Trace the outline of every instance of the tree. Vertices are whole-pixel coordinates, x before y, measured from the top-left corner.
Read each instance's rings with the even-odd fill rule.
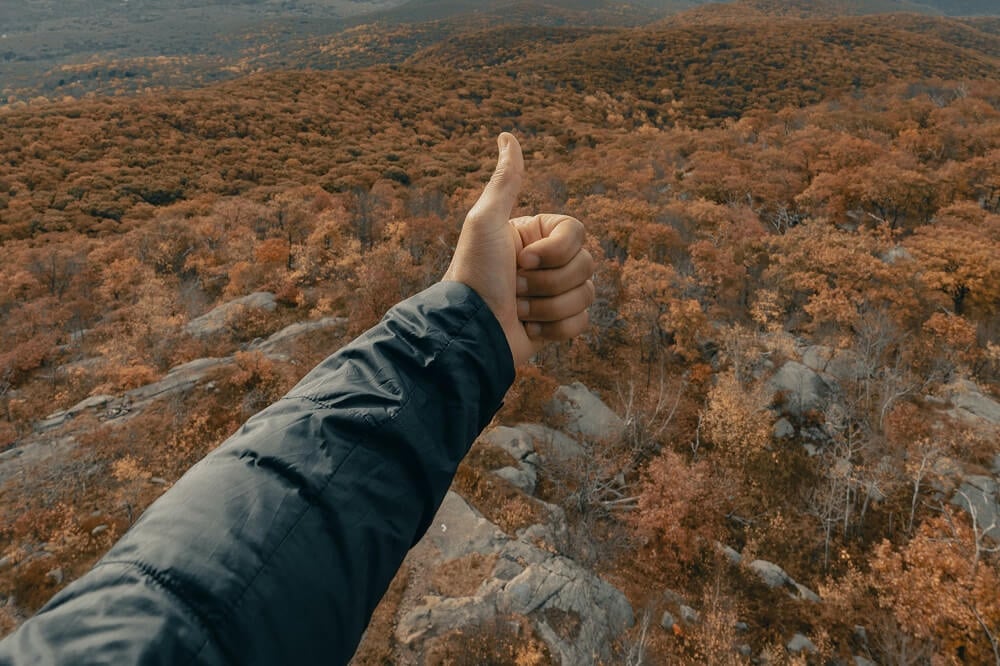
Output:
[[[1000,663],[997,641],[1000,630],[1000,599],[996,594],[1000,580],[1000,572],[995,552],[978,556],[976,529],[962,517],[951,515],[946,507],[940,516],[925,521],[911,540],[896,549],[886,540],[875,548],[869,584],[876,590],[879,605],[890,611],[903,629],[918,638],[934,640],[938,646],[938,654],[953,662]]]
[[[710,481],[710,468],[707,462],[689,463],[680,455],[669,449],[665,450],[650,462],[644,474],[638,500],[638,511],[629,515],[639,534],[647,539],[653,555],[662,567],[678,574],[697,561],[719,535],[719,501],[714,495],[714,486]]]
[[[1000,215],[991,214],[972,204],[960,203],[941,211],[934,223],[918,229],[905,243],[921,270],[919,279],[930,291],[943,293],[950,300],[947,304],[956,315],[963,315],[967,309],[990,317],[1000,312]]]
[[[761,386],[741,385],[734,372],[728,372],[719,376],[718,381],[709,391],[705,409],[702,414],[701,424],[706,438],[714,445],[719,457],[728,467],[741,471],[763,452],[770,443],[772,434],[772,418],[767,408],[768,398]]]

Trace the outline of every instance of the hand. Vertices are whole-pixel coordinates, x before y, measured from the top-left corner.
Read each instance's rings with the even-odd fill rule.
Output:
[[[495,172],[478,200],[466,217],[453,259],[443,279],[461,282],[472,288],[484,299],[503,328],[516,366],[524,364],[550,340],[567,340],[582,332],[588,325],[587,309],[594,301],[593,258],[583,247],[584,227],[578,220],[565,215],[545,214],[509,220],[523,180],[524,166],[520,145],[510,133],[502,133],[498,140],[500,155]]]

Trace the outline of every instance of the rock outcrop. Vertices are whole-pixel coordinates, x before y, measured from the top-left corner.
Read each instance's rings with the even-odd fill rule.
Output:
[[[263,340],[255,342],[249,346],[249,350],[258,351],[275,360],[287,360],[287,356],[282,350],[304,335],[324,330],[337,328],[346,329],[348,318],[338,317],[326,317],[318,320],[293,323]]]
[[[861,357],[856,352],[819,345],[806,347],[802,355],[802,364],[818,373],[826,374],[841,382],[857,381],[868,376],[868,371]]]
[[[993,425],[1000,425],[1000,403],[983,393],[981,389],[973,382],[966,380],[960,380],[954,385],[950,395],[951,401],[954,406],[954,416],[965,419],[973,418],[984,421]]]
[[[554,418],[566,420],[566,432],[572,435],[577,435],[590,441],[600,441],[616,439],[622,436],[626,425],[618,415],[602,402],[600,398],[581,383],[576,382],[567,386],[560,386],[556,391],[553,399],[545,408],[546,414]]]
[[[193,337],[206,338],[219,334],[226,328],[229,318],[243,309],[261,309],[267,311],[274,311],[277,307],[275,295],[269,292],[256,292],[217,306],[208,312],[188,322],[184,330]]]
[[[784,589],[792,598],[819,603],[821,600],[819,596],[809,588],[793,579],[783,568],[776,564],[766,560],[757,559],[750,562],[746,567],[757,578],[768,587],[774,589]],[[716,548],[732,565],[737,566],[741,565],[743,561],[742,555],[733,548],[716,541]]]
[[[55,412],[34,424],[35,433],[45,433],[63,425],[77,416],[88,412],[97,414],[102,418],[113,418],[136,412],[152,402],[186,392],[205,381],[214,372],[233,363],[233,356],[215,358],[211,357],[197,359],[174,367],[161,379],[128,391],[119,396],[99,395],[88,397],[70,408]],[[306,334],[333,328],[343,328],[347,322],[345,318],[329,317],[320,320],[295,323],[248,347],[249,350],[259,351],[272,360],[286,361],[290,358],[284,352],[295,340]]]
[[[801,633],[797,633],[786,643],[786,648],[790,654],[813,654],[818,651],[816,645],[807,637]]]
[[[787,418],[780,418],[775,423],[773,427],[773,436],[777,439],[786,439],[794,436],[796,432],[795,428]]]
[[[620,591],[571,560],[532,543],[529,538],[512,539],[487,520],[458,495],[450,491],[426,535],[412,554],[440,565],[475,553],[495,558],[492,570],[471,596],[453,597],[434,594],[425,596],[421,602],[400,617],[396,630],[397,640],[409,649],[419,650],[423,642],[435,636],[466,626],[475,625],[499,615],[518,614],[530,619],[538,636],[544,640],[553,654],[564,664],[587,665],[611,658],[609,647],[615,638],[634,623],[631,605]]]
[[[812,410],[822,410],[826,407],[833,392],[832,388],[817,372],[803,364],[795,361],[788,361],[768,380],[767,385],[769,390],[776,395],[780,393],[784,398],[782,409],[785,413],[799,417]]]
[[[764,584],[773,589],[784,588],[792,598],[806,600],[816,603],[820,602],[820,597],[809,588],[795,581],[786,571],[776,564],[765,560],[758,559],[749,563],[748,567]]]
[[[540,461],[538,456],[535,452],[532,437],[522,429],[501,426],[491,430],[483,435],[481,439],[485,442],[506,451],[516,462],[516,466],[507,466],[494,471],[496,475],[508,481],[528,495],[534,494],[536,485]]]
[[[977,529],[982,530],[984,535],[1000,544],[1000,498],[997,481],[991,477],[979,475],[970,475],[965,478],[952,499],[951,503],[964,509],[974,521]]]
[[[36,432],[44,432],[55,428],[83,413],[90,411],[99,411],[105,408],[116,399],[114,395],[106,395],[105,394],[88,397],[70,408],[52,413],[45,418],[35,423],[34,428]]]
[[[127,392],[125,396],[134,403],[144,403],[151,400],[185,392],[204,380],[209,374],[218,369],[229,365],[232,361],[231,356],[222,358],[207,358],[197,359],[173,368],[160,380],[137,388]]]
[[[517,429],[530,437],[536,444],[540,445],[544,453],[542,457],[561,462],[576,460],[585,456],[587,452],[582,445],[576,440],[564,433],[542,425],[525,423],[517,425]]]

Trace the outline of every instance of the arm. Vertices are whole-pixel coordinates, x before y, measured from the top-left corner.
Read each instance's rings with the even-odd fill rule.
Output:
[[[251,419],[223,445],[195,466],[151,507],[93,570],[65,589],[0,645],[0,664],[122,664],[268,664],[347,663],[373,611],[409,548],[424,534],[469,446],[494,414],[513,378],[513,366],[527,361],[547,340],[571,338],[587,325],[586,310],[593,298],[592,261],[584,249],[581,223],[565,216],[546,215],[509,220],[524,169],[519,145],[511,135],[501,135],[501,157],[494,176],[466,220],[445,281],[394,307],[380,324],[314,369],[284,398]]]
[[[493,416],[513,378],[513,366],[502,329],[484,301],[463,284],[442,283],[398,305],[376,327],[314,369],[286,397],[254,417],[158,500],[90,573],[65,589],[0,648],[0,663],[13,654],[43,656],[43,663],[191,663],[272,664],[347,663],[374,609],[410,547],[423,535],[471,442]]]

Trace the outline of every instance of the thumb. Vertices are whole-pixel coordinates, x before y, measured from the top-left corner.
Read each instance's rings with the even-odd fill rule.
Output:
[[[495,171],[480,197],[469,213],[466,221],[476,225],[506,225],[517,200],[523,178],[524,166],[522,151],[518,141],[512,134],[505,132],[498,137],[499,157]]]

